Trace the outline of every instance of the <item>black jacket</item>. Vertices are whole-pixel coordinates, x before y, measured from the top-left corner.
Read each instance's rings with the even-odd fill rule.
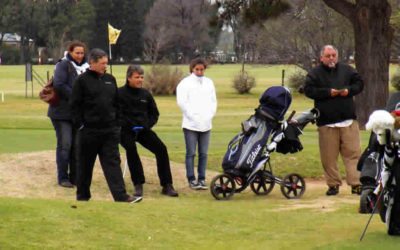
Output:
[[[150,129],[158,122],[159,112],[156,103],[150,92],[145,89],[141,88],[132,88],[127,84],[117,90],[119,91],[119,102],[120,106],[121,114],[120,122],[122,127],[129,130],[134,126],[142,126],[146,129]]]
[[[94,71],[88,69],[87,71],[79,76],[74,83],[70,102],[73,122],[76,127],[84,126],[90,128],[106,128],[118,126],[119,113],[118,102],[118,90],[115,78],[109,74],[100,75]]]
[[[339,63],[332,69],[323,65],[322,64],[312,69],[307,75],[304,91],[306,96],[314,100],[314,105],[320,111],[320,115],[317,121],[317,126],[321,126],[339,122],[349,119],[356,119],[355,108],[353,97],[358,94],[363,90],[363,82],[360,75],[356,71],[356,70],[347,64]],[[339,96],[331,97],[330,93],[332,88],[337,89],[349,89],[349,93],[346,97]]]
[[[57,63],[54,75],[53,85],[55,90],[58,95],[59,99],[59,103],[56,105],[49,105],[48,111],[48,115],[51,119],[62,120],[71,120],[71,113],[69,103],[69,99],[71,95],[73,82],[77,78],[78,74],[71,63],[69,59],[63,59]]]

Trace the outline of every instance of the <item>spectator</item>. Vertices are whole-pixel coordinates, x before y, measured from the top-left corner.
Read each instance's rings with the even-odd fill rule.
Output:
[[[119,88],[119,100],[121,111],[121,144],[126,150],[126,155],[131,176],[135,189],[134,197],[141,197],[143,194],[143,185],[145,182],[145,178],[141,161],[137,151],[136,141],[156,155],[157,163],[157,170],[162,190],[162,194],[173,197],[177,197],[178,193],[174,190],[167,148],[152,128],[158,121],[159,113],[156,103],[150,92],[142,88],[144,73],[143,69],[137,65],[130,65],[127,70],[125,86]]]
[[[71,101],[71,107],[74,126],[78,128],[79,160],[77,175],[77,200],[88,201],[91,197],[90,188],[95,160],[98,155],[108,186],[115,201],[130,202],[136,202],[141,200],[128,195],[126,191],[121,169],[120,164],[121,163],[119,151],[120,128],[118,124],[118,91],[115,78],[111,75],[106,73],[108,58],[107,54],[101,49],[94,49],[90,51],[89,62],[90,66],[88,70],[77,78],[73,86]]]
[[[214,84],[212,80],[203,75],[207,67],[206,61],[200,58],[196,58],[190,62],[190,75],[183,79],[177,86],[177,103],[183,113],[182,125],[186,147],[186,175],[189,183],[189,187],[196,190],[203,189],[208,189],[205,181],[206,175],[207,156],[212,126],[212,120],[216,112],[217,106],[217,102]],[[196,181],[194,170],[194,161],[197,145],[198,147],[198,177]]]
[[[361,189],[359,179],[359,173],[356,168],[358,160],[360,156],[360,142],[358,122],[356,120],[355,105],[353,97],[358,94],[363,90],[363,82],[360,76],[355,69],[350,66],[343,63],[338,63],[338,52],[336,48],[331,45],[327,45],[322,48],[320,58],[321,64],[312,69],[307,75],[304,90],[306,96],[314,100],[315,107],[321,112],[317,122],[319,137],[319,145],[321,161],[323,166],[326,182],[329,188],[325,195],[338,195],[340,186],[342,182],[337,163],[339,152],[342,157],[346,170],[346,176],[347,184],[352,186],[351,191],[354,194],[361,194]]]
[[[68,103],[71,96],[73,83],[78,76],[79,75],[86,71],[89,66],[85,58],[85,44],[78,41],[74,41],[69,44],[65,55],[56,65],[53,82],[55,90],[59,97],[59,101],[57,105],[49,105],[48,111],[48,115],[52,123],[56,133],[57,143],[56,153],[57,175],[58,184],[63,187],[71,188],[75,185],[76,177],[76,159],[75,154],[74,139],[76,132],[72,124],[71,111]]]

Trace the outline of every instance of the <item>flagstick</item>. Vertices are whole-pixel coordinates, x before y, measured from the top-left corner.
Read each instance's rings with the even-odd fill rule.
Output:
[[[112,75],[112,56],[111,45],[109,41],[109,46],[110,60],[110,72]]]

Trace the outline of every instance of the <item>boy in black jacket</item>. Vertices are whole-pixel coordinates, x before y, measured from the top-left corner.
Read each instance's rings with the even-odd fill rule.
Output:
[[[121,113],[121,143],[126,151],[126,155],[131,176],[135,189],[135,196],[140,197],[143,195],[143,185],[145,182],[145,178],[141,161],[137,151],[136,142],[138,142],[143,146],[155,154],[157,162],[157,170],[162,188],[162,194],[175,197],[179,194],[174,190],[167,149],[165,145],[151,128],[158,122],[159,113],[156,104],[151,94],[147,90],[142,88],[144,71],[139,65],[130,65],[127,70],[126,81],[126,85],[118,89],[119,95],[119,101]]]

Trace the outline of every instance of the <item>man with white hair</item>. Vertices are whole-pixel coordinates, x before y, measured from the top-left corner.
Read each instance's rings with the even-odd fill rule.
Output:
[[[320,115],[317,121],[319,136],[319,143],[321,163],[323,165],[326,182],[329,188],[325,195],[337,195],[339,192],[339,186],[343,184],[337,164],[337,159],[340,152],[346,169],[346,181],[348,185],[351,185],[353,194],[360,194],[361,190],[359,178],[359,173],[356,168],[358,160],[360,156],[360,143],[358,122],[356,121],[355,106],[353,97],[361,92],[363,88],[363,82],[360,76],[355,69],[348,65],[338,61],[338,51],[333,45],[325,45],[321,51],[320,58],[321,64],[313,68],[307,75],[304,91],[306,96],[314,100],[315,107],[320,111]]]

